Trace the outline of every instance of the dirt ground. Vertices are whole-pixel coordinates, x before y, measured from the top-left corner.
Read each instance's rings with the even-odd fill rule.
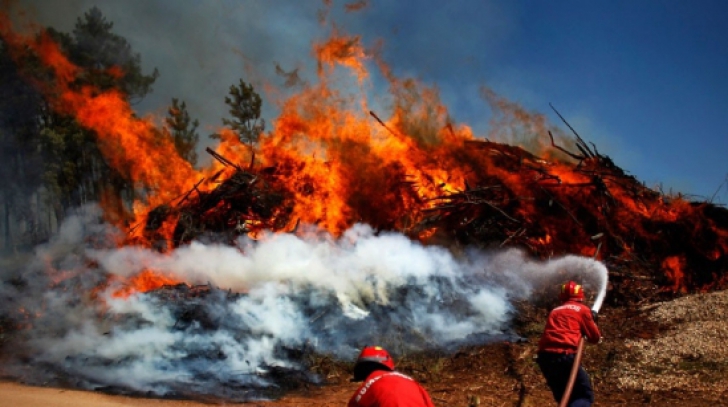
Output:
[[[132,398],[128,397],[107,395],[98,393],[54,388],[33,387],[11,382],[0,382],[0,404],[4,407],[35,407],[39,406],[54,407],[171,407],[191,407],[206,405],[197,402]]]
[[[602,310],[599,323],[605,338],[601,344],[587,347],[582,361],[592,377],[596,393],[596,406],[728,406],[728,323],[724,318],[728,310],[728,290],[715,293],[687,296],[666,302]],[[533,358],[546,310],[525,305],[516,321],[519,332],[526,340],[518,343],[497,343],[465,349],[449,355],[410,355],[398,360],[398,369],[418,379],[428,390],[437,406],[544,406],[555,405]],[[142,407],[185,407],[219,405],[236,405],[270,407],[311,406],[344,406],[358,385],[348,381],[351,364],[322,359],[312,368],[327,381],[323,386],[305,386],[293,391],[274,401],[254,401],[242,404],[213,400],[190,401],[135,398],[65,389],[34,387],[11,382],[0,382],[0,405],[18,407],[63,406],[114,407],[119,406]]]

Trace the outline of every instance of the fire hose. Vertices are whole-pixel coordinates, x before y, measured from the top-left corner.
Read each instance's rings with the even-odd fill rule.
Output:
[[[579,341],[576,352],[574,360],[566,387],[563,395],[559,404],[559,407],[566,407],[571,395],[575,381],[577,375],[579,370],[583,353],[585,342],[585,338],[586,337],[582,336]],[[592,310],[592,315],[596,323],[596,310]]]
[[[559,407],[566,407],[569,401],[575,380],[576,377],[579,370],[585,342],[584,337],[581,337],[579,341],[576,353],[570,374],[564,393],[559,404]]]
[[[568,381],[560,402],[558,407],[566,407],[569,401],[572,392],[576,377],[578,373],[581,363],[582,356],[585,343],[585,339],[583,335],[579,341],[573,364],[570,373]],[[596,259],[596,258],[601,246],[601,241],[596,250],[593,258]],[[593,309],[591,314],[596,315],[597,309]]]

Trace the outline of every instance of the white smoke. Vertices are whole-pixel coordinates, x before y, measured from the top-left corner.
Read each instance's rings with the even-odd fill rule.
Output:
[[[443,349],[514,336],[509,327],[515,300],[528,300],[543,289],[572,278],[600,293],[606,288],[606,267],[591,259],[571,255],[546,262],[533,261],[517,250],[490,252],[473,250],[457,256],[442,247],[424,246],[398,233],[377,233],[367,225],[357,225],[337,239],[322,233],[270,234],[257,241],[242,237],[235,246],[195,242],[166,254],[138,247],[115,248],[114,230],[99,220],[99,208],[89,207],[65,222],[57,239],[37,250],[37,258],[26,270],[27,287],[22,295],[6,296],[7,312],[21,307],[33,317],[32,326],[22,332],[26,359],[39,370],[58,377],[71,377],[78,386],[111,388],[165,394],[219,394],[222,387],[230,398],[246,399],[249,389],[277,385],[270,373],[274,370],[306,371],[299,352],[306,350],[351,360],[361,346],[374,343],[384,345],[396,354],[425,349]],[[188,284],[117,299],[118,281],[146,270],[168,274]],[[594,305],[598,309],[604,297],[601,293]]]

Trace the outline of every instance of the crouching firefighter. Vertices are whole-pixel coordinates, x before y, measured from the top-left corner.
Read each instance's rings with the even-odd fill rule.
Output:
[[[363,348],[354,366],[353,382],[363,382],[350,399],[347,407],[434,407],[430,397],[424,388],[412,378],[396,371],[393,360],[386,350],[378,346],[368,346]]]
[[[560,403],[565,392],[580,341],[584,336],[589,343],[598,344],[602,336],[595,322],[596,313],[583,304],[584,296],[583,287],[572,280],[561,286],[560,297],[561,305],[553,309],[548,317],[543,334],[538,345],[537,362],[557,403]],[[590,407],[594,401],[594,395],[590,379],[586,371],[580,366],[575,379],[569,401],[567,405],[571,407]]]

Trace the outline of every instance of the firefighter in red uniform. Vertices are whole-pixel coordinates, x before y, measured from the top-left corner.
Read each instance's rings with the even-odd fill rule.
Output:
[[[434,407],[430,397],[424,388],[413,379],[394,370],[394,362],[386,350],[378,346],[367,346],[361,351],[354,368],[354,376],[352,380],[358,382],[363,381],[362,385],[358,388],[349,401],[348,407]]]
[[[600,332],[595,322],[596,313],[583,304],[584,296],[582,286],[570,280],[561,286],[560,299],[563,303],[552,310],[548,317],[544,331],[538,345],[538,351],[537,362],[557,403],[560,402],[565,391],[577,350],[580,339],[584,336],[589,343],[597,344],[601,338]],[[570,398],[568,406],[573,407],[590,407],[594,401],[594,394],[589,377],[583,367],[579,367]]]

